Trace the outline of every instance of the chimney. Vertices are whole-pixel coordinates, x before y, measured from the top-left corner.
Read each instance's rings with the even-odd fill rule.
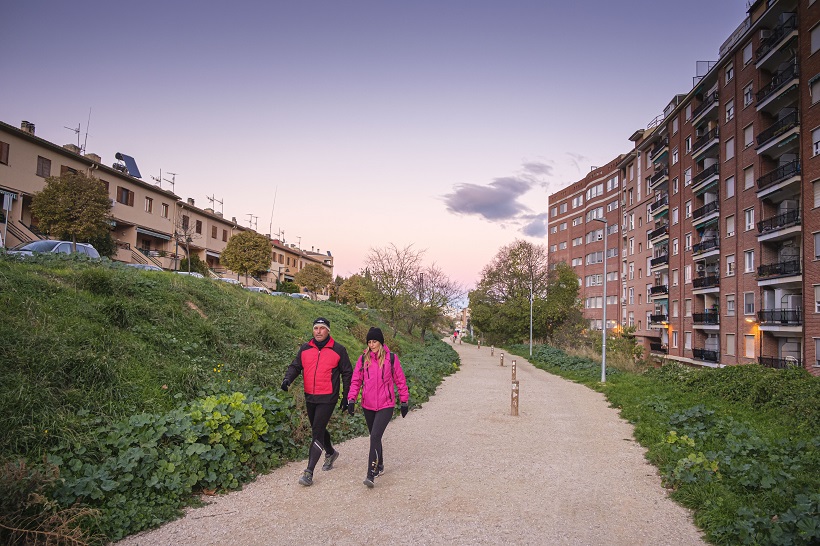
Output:
[[[30,134],[33,135],[35,134],[35,124],[29,122],[25,120],[21,122],[21,130]]]
[[[187,198],[187,203],[192,206],[195,206],[195,202],[193,198]]]
[[[81,150],[82,149],[78,146],[74,144],[64,144],[63,148],[76,154],[80,154]]]
[[[92,153],[87,153],[86,152],[85,157],[97,163],[101,163],[101,159],[103,159],[98,154]]]

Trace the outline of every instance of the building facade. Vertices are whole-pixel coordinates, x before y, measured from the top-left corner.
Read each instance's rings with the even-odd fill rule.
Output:
[[[634,324],[649,351],[657,356],[704,366],[730,365],[757,362],[769,367],[801,366],[820,376],[820,121],[820,2],[813,0],[759,1],[752,3],[743,22],[721,47],[718,59],[696,78],[690,92],[674,96],[660,117],[631,136],[635,148],[619,161],[619,179],[623,181],[620,324]],[[585,305],[599,290],[586,284],[590,272],[576,258],[596,251],[600,243],[586,240],[569,255],[559,253],[559,247],[573,244],[569,233],[554,228],[551,214],[549,240],[552,256],[572,264],[581,281],[586,314],[594,327],[599,314]],[[549,197],[551,210],[560,210],[578,183]],[[597,227],[596,223],[580,228],[587,233]]]

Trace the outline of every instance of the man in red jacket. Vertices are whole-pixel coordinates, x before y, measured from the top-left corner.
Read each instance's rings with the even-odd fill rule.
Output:
[[[307,414],[312,428],[312,441],[309,452],[308,466],[299,480],[300,485],[309,486],[313,484],[313,471],[323,452],[326,454],[322,470],[331,470],[339,454],[333,447],[327,426],[340,393],[340,376],[342,381],[342,388],[340,408],[345,411],[352,374],[352,367],[345,347],[334,340],[330,335],[330,320],[319,316],[313,323],[313,338],[301,346],[295,358],[287,369],[281,386],[282,390],[287,391],[291,383],[302,373],[303,379]]]

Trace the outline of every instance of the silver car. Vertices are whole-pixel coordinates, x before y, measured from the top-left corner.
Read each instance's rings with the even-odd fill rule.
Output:
[[[20,256],[31,256],[35,253],[61,253],[68,254],[72,253],[72,241],[46,240],[39,240],[20,244],[7,251],[8,254]],[[76,253],[84,255],[93,258],[101,258],[98,252],[91,244],[85,243],[76,243]]]

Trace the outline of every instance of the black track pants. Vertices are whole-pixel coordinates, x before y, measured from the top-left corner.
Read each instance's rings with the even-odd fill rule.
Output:
[[[328,455],[334,452],[329,432],[327,430],[328,423],[335,407],[335,403],[314,403],[306,402],[306,407],[308,416],[312,430],[312,440],[309,452],[309,460],[307,470],[313,471],[324,450]]]
[[[391,419],[393,412],[393,407],[376,411],[363,409],[364,416],[370,433],[370,444],[368,464],[368,476],[372,477],[376,474],[376,470],[379,465],[384,465],[383,451],[382,446],[382,438],[387,426]]]

